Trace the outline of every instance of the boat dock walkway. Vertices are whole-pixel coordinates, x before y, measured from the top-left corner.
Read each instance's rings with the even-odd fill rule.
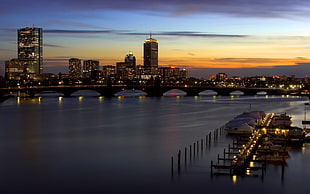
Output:
[[[270,128],[275,115],[274,113],[267,113],[262,120],[259,127],[258,127],[249,135],[240,135],[236,136],[236,142],[234,141],[232,145],[228,145],[228,151],[224,150],[222,159],[219,154],[215,165],[213,161],[211,161],[211,174],[247,175],[253,175],[251,171],[256,171],[261,169],[263,174],[266,167],[266,162],[276,160],[280,162],[284,162],[288,155],[286,147],[270,145],[271,144],[268,140],[268,137],[266,135],[266,128]]]

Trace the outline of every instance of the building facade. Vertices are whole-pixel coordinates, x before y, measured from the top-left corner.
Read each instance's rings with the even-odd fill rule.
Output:
[[[95,60],[87,60],[83,61],[83,78],[87,78],[96,79],[94,80],[98,79],[99,73],[99,63],[100,65],[99,61]]]
[[[24,62],[19,60],[20,59],[12,59],[8,61],[5,61],[5,78],[8,80],[19,80],[21,79],[21,75],[25,72],[25,66]]]
[[[42,73],[43,63],[43,48],[42,43],[43,45],[42,32],[42,28],[31,27],[27,27],[25,28],[21,28],[17,30],[18,32],[18,59],[24,63],[25,67],[25,73],[32,74],[40,75]]]
[[[136,68],[136,57],[134,56],[132,51],[128,51],[130,52],[125,56],[125,62],[127,65],[127,67]]]
[[[73,58],[69,59],[69,78],[73,80],[79,80],[81,77],[81,60],[77,58]]]
[[[144,67],[147,74],[156,75],[158,74],[158,41],[150,36],[150,38],[144,40]]]

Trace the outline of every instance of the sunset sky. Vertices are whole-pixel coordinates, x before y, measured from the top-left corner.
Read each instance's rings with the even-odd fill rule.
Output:
[[[101,0],[34,0],[30,1],[14,0],[2,0],[0,8],[0,58],[1,72],[4,72],[4,61],[17,57],[17,29],[33,24],[44,29],[44,62],[43,71],[55,73],[68,71],[68,59],[72,57],[100,60],[100,65],[115,65],[116,62],[123,61],[128,51],[132,51],[136,57],[138,64],[143,64],[143,42],[152,29],[153,38],[157,39],[159,43],[159,66],[174,65],[187,68],[191,76],[200,77],[208,77],[208,75],[220,72],[225,72],[230,76],[237,75],[241,76],[264,75],[295,75],[301,77],[309,74],[310,66],[310,1],[298,0],[167,0],[146,1],[142,0],[115,0],[111,1]]]

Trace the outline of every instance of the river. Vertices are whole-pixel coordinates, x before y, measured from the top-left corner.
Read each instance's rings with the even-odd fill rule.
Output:
[[[217,156],[232,140],[224,134],[216,141],[185,165],[182,164],[181,173],[171,173],[171,157],[176,158],[177,153],[197,141],[243,112],[253,110],[280,113],[285,112],[293,117],[292,121],[294,126],[302,127],[301,122],[304,118],[304,105],[308,98],[285,96],[250,96],[219,97],[211,96],[189,97],[172,96],[158,97],[118,97],[110,98],[87,96],[61,97],[48,95],[43,97],[27,98],[11,98],[0,104],[0,176],[0,192],[88,192],[111,193],[263,193],[307,193],[308,185],[310,181],[310,145],[306,143],[303,147],[290,150],[290,157],[283,173],[281,166],[268,165],[264,178],[260,177],[238,177],[235,181],[229,176],[210,176],[210,160],[216,160]]]

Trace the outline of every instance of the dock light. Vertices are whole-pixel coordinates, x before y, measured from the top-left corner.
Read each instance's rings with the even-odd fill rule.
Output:
[[[237,175],[233,175],[232,178],[232,182],[235,184],[237,181]]]

